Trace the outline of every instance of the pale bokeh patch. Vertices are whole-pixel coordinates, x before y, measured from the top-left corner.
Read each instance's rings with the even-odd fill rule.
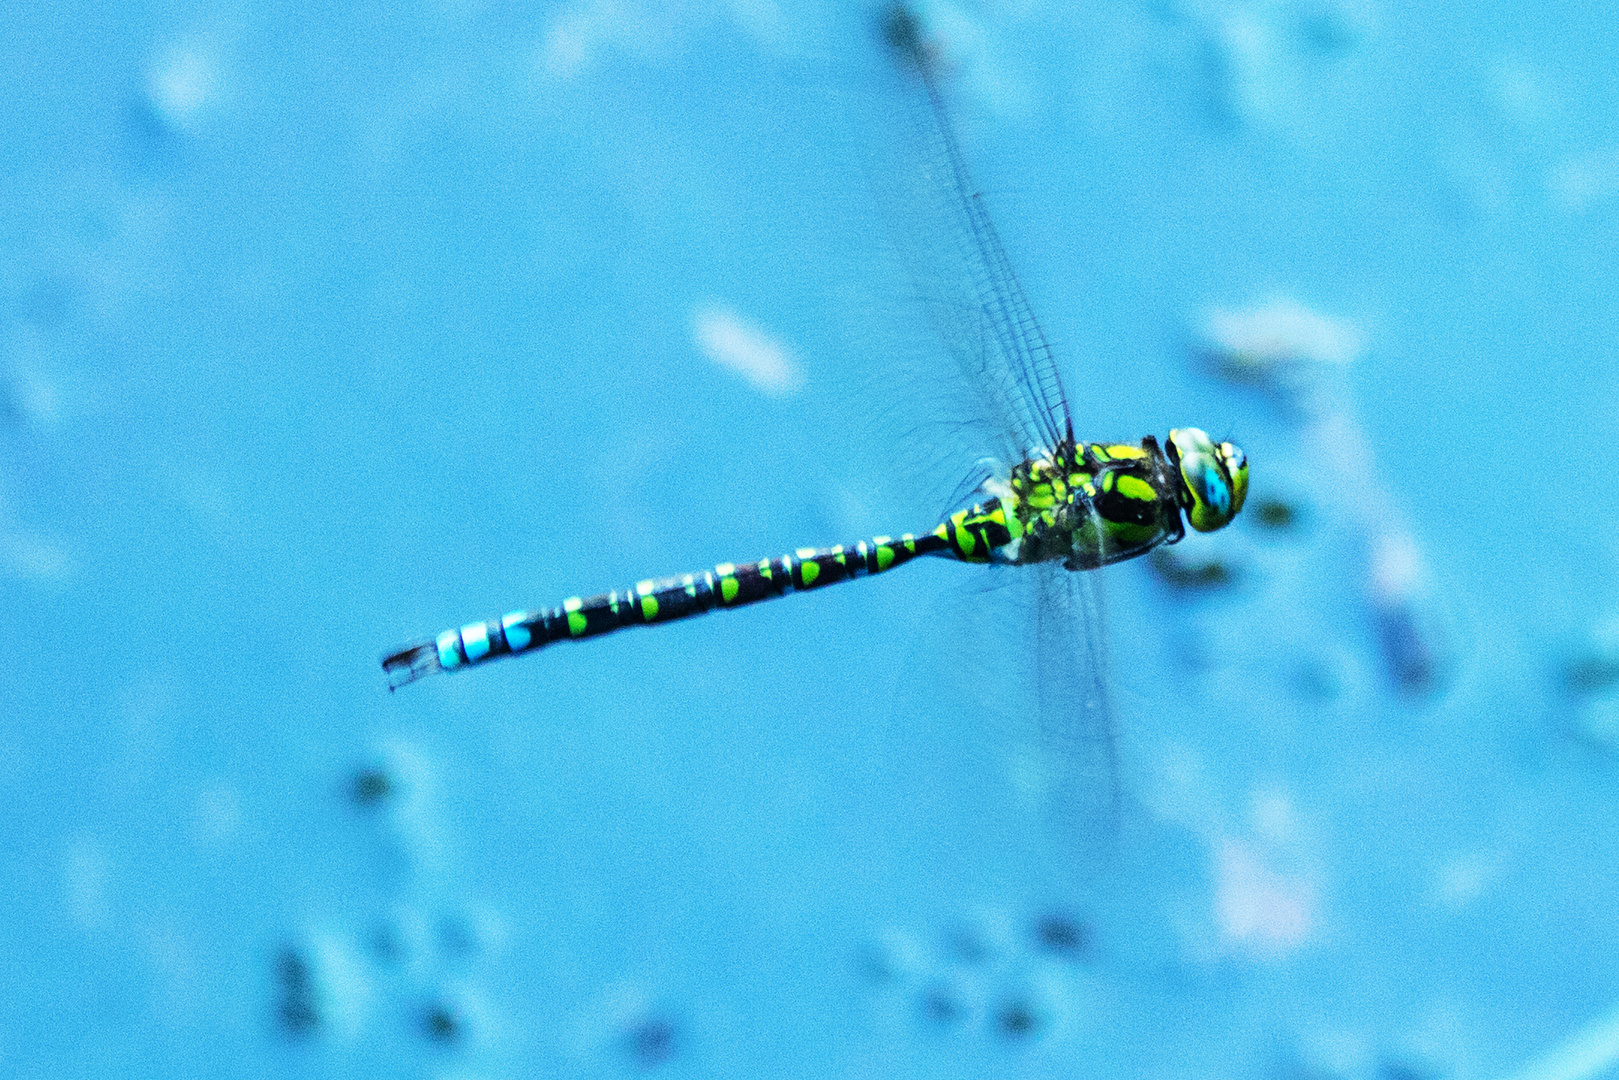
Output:
[[[787,396],[804,388],[805,376],[796,358],[782,343],[729,309],[721,307],[707,307],[697,310],[694,322],[694,335],[697,345],[708,359],[741,375],[757,389],[772,396]]]

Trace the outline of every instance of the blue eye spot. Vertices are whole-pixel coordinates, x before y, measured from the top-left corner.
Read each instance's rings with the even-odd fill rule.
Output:
[[[1214,466],[1208,465],[1202,469],[1200,479],[1204,489],[1204,499],[1222,518],[1229,513],[1230,499],[1230,489]]]

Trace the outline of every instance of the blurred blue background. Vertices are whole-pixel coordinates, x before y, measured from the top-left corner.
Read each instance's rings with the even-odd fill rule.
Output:
[[[965,151],[1061,360],[1083,437],[1130,439],[1192,423],[1241,442],[1254,462],[1251,508],[1229,536],[1190,538],[1176,553],[1231,571],[1222,589],[1135,564],[1104,572],[1125,808],[1093,866],[1049,825],[1038,747],[1016,732],[1023,682],[941,709],[929,692],[960,658],[939,642],[986,597],[965,566],[931,564],[825,593],[550,652],[387,694],[379,656],[451,625],[665,574],[930,525],[952,490],[915,459],[967,473],[981,451],[933,415],[926,338],[875,187],[896,111],[865,7],[805,0],[716,3],[442,1],[398,6],[8,5],[0,199],[0,589],[13,667],[1,686],[0,1073],[11,1076],[1140,1076],[1408,1078],[1599,1075],[1616,1052],[1602,1020],[1619,1000],[1618,635],[1611,481],[1616,460],[1619,21],[1600,5],[1281,0],[967,3],[932,8]],[[1586,1060],[1545,1058],[1587,1031]]]

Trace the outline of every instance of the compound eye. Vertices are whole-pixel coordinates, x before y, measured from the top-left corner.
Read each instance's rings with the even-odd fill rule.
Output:
[[[1248,465],[1245,453],[1233,443],[1226,442],[1219,444],[1218,453],[1230,484],[1232,496],[1229,514],[1233,518],[1240,512],[1245,502],[1248,486]]]
[[[1246,458],[1240,449],[1229,443],[1223,443],[1217,448],[1203,431],[1196,429],[1177,429],[1170,432],[1170,441],[1177,451],[1182,482],[1191,504],[1186,508],[1187,520],[1196,531],[1205,532],[1218,530],[1230,522],[1245,500],[1247,484]]]

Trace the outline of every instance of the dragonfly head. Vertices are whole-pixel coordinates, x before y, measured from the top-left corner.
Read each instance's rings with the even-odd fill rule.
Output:
[[[1192,528],[1200,532],[1211,532],[1226,526],[1242,508],[1248,488],[1248,467],[1244,451],[1228,441],[1215,445],[1206,433],[1197,428],[1173,429],[1169,436],[1170,454],[1180,474],[1182,507]]]

